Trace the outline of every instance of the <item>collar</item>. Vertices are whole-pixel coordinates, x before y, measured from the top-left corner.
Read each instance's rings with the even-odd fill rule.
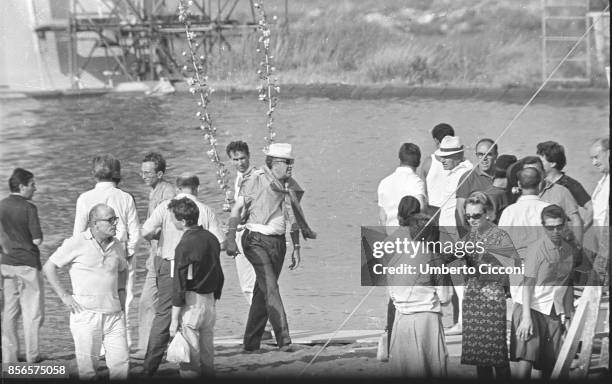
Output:
[[[105,253],[114,245],[115,241],[115,240],[114,236],[113,238],[109,244],[107,245],[106,249],[102,249],[100,245],[97,241],[93,236],[89,227],[83,233],[84,236],[86,240],[88,240],[93,241],[95,246],[103,252],[101,253]]]
[[[24,197],[19,193],[10,193],[9,196],[12,196],[23,199],[24,200],[26,200],[25,197]]]
[[[478,174],[480,176],[485,176],[493,181],[494,177],[493,175],[490,175],[485,172],[481,170],[479,166],[476,166],[474,172]]]
[[[470,161],[466,159],[467,160],[465,160],[457,165],[456,167],[451,170],[447,171],[450,173],[454,173],[456,172],[468,168],[466,169],[471,169],[470,165],[471,166],[472,165]]]
[[[517,201],[539,201],[541,200],[539,196],[535,195],[522,195],[518,197]]]
[[[411,168],[413,167],[407,166],[399,166],[396,168],[396,172],[398,172],[410,174],[416,174],[416,172]]]
[[[110,181],[99,181],[101,182],[97,182],[95,186],[96,189],[102,189],[115,188],[115,186],[114,182]]]
[[[255,168],[255,166],[250,166],[245,172],[241,172],[237,171],[237,174],[243,177],[245,177],[249,175]]]
[[[181,192],[182,193],[178,193],[174,198],[175,199],[180,199],[184,197],[186,197],[190,199],[191,200],[195,201],[197,200],[195,196],[192,194],[185,193]]]

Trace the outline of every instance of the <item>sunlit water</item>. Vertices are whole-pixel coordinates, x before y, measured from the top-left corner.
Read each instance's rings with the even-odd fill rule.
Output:
[[[302,267],[296,271],[284,270],[279,281],[291,330],[333,331],[370,289],[360,286],[360,226],[377,224],[376,190],[378,182],[397,166],[397,150],[402,142],[416,142],[427,156],[434,148],[428,131],[438,122],[450,122],[470,148],[481,137],[497,137],[520,108],[518,104],[472,100],[436,100],[420,98],[367,100],[330,100],[318,98],[283,98],[275,115],[278,140],[292,143],[297,158],[293,174],[306,191],[302,205],[319,239],[304,243]],[[195,99],[185,94],[160,99],[126,96],[35,100],[29,99],[0,101],[0,174],[4,193],[8,193],[7,179],[14,167],[23,167],[35,172],[38,189],[33,202],[38,206],[45,239],[41,249],[43,263],[72,231],[76,197],[94,184],[90,174],[90,160],[94,154],[109,152],[121,159],[123,180],[120,186],[135,196],[141,222],[145,219],[148,190],[139,177],[140,160],[147,151],[160,151],[169,163],[168,181],[183,171],[195,171],[200,177],[202,185],[199,197],[227,222],[227,214],[221,212],[222,195],[216,184],[213,168],[205,153],[209,149],[202,139],[195,115]],[[608,98],[597,103],[567,102],[533,104],[500,141],[500,153],[534,154],[537,142],[555,139],[565,145],[568,155],[567,173],[581,181],[588,191],[592,191],[599,176],[591,165],[587,154],[591,139],[608,132]],[[224,147],[230,140],[245,139],[251,146],[253,164],[262,164],[261,148],[266,134],[265,107],[254,98],[216,94],[210,109],[219,133],[219,148],[225,160]],[[216,335],[242,335],[249,307],[239,289],[233,260],[223,255],[223,267],[226,278],[222,298],[217,307]],[[67,310],[46,284],[46,318],[42,334],[42,350],[48,353],[72,350]],[[346,329],[380,329],[384,328],[386,301],[384,288],[377,288],[347,324]],[[136,293],[143,284],[146,247],[140,245]],[[64,271],[63,282],[69,284]]]

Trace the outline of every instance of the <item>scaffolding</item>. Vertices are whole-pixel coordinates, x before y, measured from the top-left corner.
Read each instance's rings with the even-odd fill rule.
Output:
[[[67,45],[67,71],[73,89],[81,88],[80,80],[82,73],[91,69],[93,61],[97,63],[94,76],[105,79],[107,85],[113,85],[113,79],[132,81],[154,80],[164,77],[174,80],[184,78],[186,74],[182,53],[185,49],[185,27],[177,18],[178,0],[71,0],[64,13],[67,17],[36,28],[39,38],[43,40],[48,32],[61,35],[60,41]],[[191,29],[199,38],[198,55],[208,57],[215,48],[231,50],[230,37],[255,31],[257,27],[254,0],[191,0]],[[234,18],[238,6],[246,13],[241,20]],[[284,1],[285,16],[283,26],[287,27],[288,0]]]

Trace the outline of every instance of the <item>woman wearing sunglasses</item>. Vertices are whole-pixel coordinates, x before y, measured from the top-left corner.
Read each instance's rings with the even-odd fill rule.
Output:
[[[465,216],[470,232],[461,240],[465,243],[470,242],[478,245],[474,252],[466,255],[465,260],[468,266],[474,267],[476,274],[467,276],[465,295],[463,303],[463,332],[461,364],[477,365],[478,378],[493,378],[493,367],[497,378],[510,378],[510,371],[506,338],[506,289],[509,284],[508,274],[488,273],[486,271],[497,270],[501,267],[513,267],[520,266],[520,259],[508,234],[492,223],[492,203],[483,192],[473,192],[465,202]]]

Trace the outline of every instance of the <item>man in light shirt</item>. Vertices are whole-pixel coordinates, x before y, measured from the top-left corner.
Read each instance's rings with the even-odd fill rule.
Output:
[[[217,238],[223,250],[225,245],[225,236],[218,219],[211,208],[197,200],[197,195],[200,183],[196,175],[189,173],[183,173],[177,178],[176,183],[178,194],[171,200],[167,200],[156,207],[152,214],[143,225],[142,232],[143,238],[150,239],[161,229],[158,246],[160,251],[154,262],[154,268],[156,275],[156,284],[158,291],[158,296],[155,316],[151,328],[148,345],[143,364],[143,376],[150,377],[157,371],[170,338],[169,328],[172,320],[172,304],[174,259],[176,247],[180,240],[183,233],[174,225],[173,214],[168,207],[171,201],[186,197],[196,203],[199,211],[198,225],[211,232]]]
[[[88,214],[88,229],[66,240],[49,258],[44,266],[43,270],[53,289],[70,311],[70,328],[74,341],[79,380],[95,379],[97,375],[98,354],[103,344],[106,352],[106,362],[111,380],[127,380],[129,365],[129,355],[126,331],[126,315],[123,310],[125,306],[125,288],[128,267],[125,255],[125,247],[114,237],[119,219],[111,207],[104,204],[96,204]],[[68,266],[73,292],[71,296],[62,286],[56,269]]]
[[[590,157],[593,165],[602,175],[592,195],[593,207],[593,225],[600,227],[609,226],[609,191],[610,187],[609,166],[609,138],[601,138],[594,142],[590,150]]]
[[[378,195],[379,217],[381,226],[387,227],[387,233],[391,232],[397,228],[388,228],[398,226],[397,212],[400,200],[405,196],[414,196],[419,202],[421,207],[426,207],[427,200],[426,195],[425,184],[416,172],[420,164],[421,154],[419,147],[415,144],[411,143],[405,143],[400,147],[398,156],[401,163],[392,174],[384,178],[380,183],[377,191]]]
[[[425,181],[428,200],[427,212],[432,215],[439,209],[443,202],[443,189],[445,177],[448,172],[443,167],[441,160],[433,153],[424,159],[421,168],[421,178]],[[447,136],[455,136],[455,131],[451,125],[444,123],[440,123],[433,128],[431,133],[437,151],[442,140]],[[439,214],[437,214],[435,218],[434,224],[438,224]]]
[[[78,235],[87,229],[88,221],[88,214],[93,207],[98,204],[106,204],[113,209],[118,218],[116,233],[115,237],[126,250],[126,259],[128,263],[128,278],[126,286],[126,318],[128,330],[128,345],[131,346],[132,342],[129,333],[131,325],[129,319],[130,305],[134,297],[135,263],[135,251],[139,236],[140,226],[134,199],[130,194],[118,189],[112,178],[119,176],[120,164],[119,160],[110,155],[98,155],[92,159],[92,174],[96,181],[95,187],[79,196],[77,200],[73,236]]]

